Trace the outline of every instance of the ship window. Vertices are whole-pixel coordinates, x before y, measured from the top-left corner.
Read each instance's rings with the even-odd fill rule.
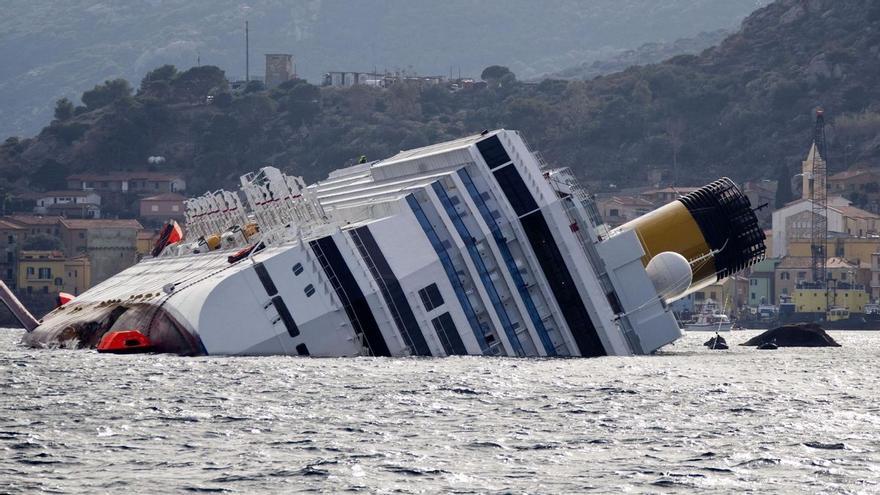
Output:
[[[306,345],[306,344],[302,343],[298,345],[297,344],[296,349],[298,355],[303,356],[309,356],[310,354]]]
[[[419,291],[419,295],[427,311],[430,311],[442,305],[444,301],[436,283],[433,283],[428,286],[420,290]]]
[[[493,173],[505,196],[518,216],[522,216],[538,208],[537,204],[534,198],[515,166],[510,165],[495,171]]]
[[[315,292],[315,288],[311,283],[304,288],[304,292],[307,297],[311,297]]]
[[[304,271],[303,267],[301,263],[296,263],[292,268],[294,275],[298,276],[299,275]]]
[[[460,203],[460,199],[456,196],[451,196],[449,197],[451,205],[456,205]]]
[[[449,313],[447,312],[433,319],[432,324],[443,347],[446,355],[464,355],[467,353],[457,329]]]
[[[489,168],[492,169],[496,168],[510,161],[510,158],[496,134],[486,139],[477,143],[476,145],[479,151]]]

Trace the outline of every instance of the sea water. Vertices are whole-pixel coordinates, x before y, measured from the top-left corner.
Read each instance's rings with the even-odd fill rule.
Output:
[[[648,357],[582,359],[432,358],[315,359],[294,357],[180,357],[164,355],[107,356],[84,350],[36,350],[20,347],[21,330],[0,330],[0,493],[15,493],[328,492],[466,493],[657,492],[715,493],[747,492],[833,493],[880,493],[880,385],[880,332],[831,332],[842,348],[792,348],[764,351],[736,346],[756,332],[728,333],[729,351],[711,351],[701,345],[710,335],[696,332]]]

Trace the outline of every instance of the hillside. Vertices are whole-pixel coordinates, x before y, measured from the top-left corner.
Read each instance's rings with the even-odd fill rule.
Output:
[[[880,5],[870,0],[780,0],[750,15],[739,30],[713,49],[587,81],[545,80],[539,84],[521,83],[502,69],[487,70],[488,88],[457,91],[401,85],[385,90],[360,86],[343,90],[317,87],[295,80],[276,90],[228,95],[222,71],[209,66],[178,73],[167,67],[152,72],[131,97],[119,83],[100,87],[82,96],[88,107],[61,109],[60,117],[33,139],[9,140],[0,149],[1,186],[4,190],[57,187],[61,176],[76,171],[144,168],[147,156],[166,156],[165,168],[185,171],[194,191],[233,184],[238,175],[268,162],[313,180],[365,153],[370,158],[389,156],[397,151],[494,127],[517,128],[554,164],[571,166],[579,175],[600,184],[637,184],[652,166],[670,170],[675,156],[679,185],[699,184],[723,174],[738,179],[776,177],[779,165],[796,166],[809,147],[814,107],[823,106],[829,119],[830,165],[832,173],[847,164],[878,163],[880,150]],[[212,105],[202,103],[208,92],[217,96]]]
[[[675,56],[697,54],[708,48],[717,45],[730,35],[730,30],[719,29],[711,32],[702,32],[693,37],[680,39],[670,42],[656,42],[646,43],[634,49],[617,50],[598,60],[590,61],[544,76],[548,79],[592,79],[596,77],[622,71],[632,66],[658,63]]]
[[[63,96],[73,100],[97,82],[119,77],[138,82],[150,69],[167,63],[186,68],[200,62],[222,67],[232,79],[244,77],[244,20],[250,19],[251,74],[263,74],[263,53],[285,52],[294,54],[300,76],[317,84],[325,71],[402,69],[421,73],[448,74],[451,69],[472,76],[491,63],[505,64],[524,79],[601,58],[607,53],[633,48],[648,42],[661,42],[694,35],[699,31],[733,27],[763,0],[555,0],[447,0],[440,2],[400,0],[251,0],[244,2],[237,0],[14,0],[3,3],[0,29],[0,137],[33,135],[50,119],[53,102]]]

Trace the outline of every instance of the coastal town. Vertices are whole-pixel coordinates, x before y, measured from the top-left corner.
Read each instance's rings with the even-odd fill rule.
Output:
[[[825,160],[815,143],[804,152],[799,172],[792,170],[783,188],[771,168],[764,178],[742,182],[742,192],[749,198],[766,236],[766,259],[745,271],[695,291],[670,305],[682,322],[702,313],[718,313],[743,322],[775,321],[781,312],[814,313],[818,319],[833,311],[843,314],[880,314],[880,168],[869,163],[845,164],[847,169],[827,176]],[[173,220],[183,223],[187,195],[195,196],[203,191],[188,191],[186,174],[165,171],[164,156],[148,156],[145,166],[106,163],[102,168],[115,171],[103,173],[81,173],[65,176],[65,189],[5,195],[0,223],[0,243],[6,255],[0,256],[0,278],[37,314],[53,309],[58,292],[77,295],[148,256],[164,223]],[[615,228],[698,189],[676,184],[676,165],[662,163],[651,166],[641,185],[624,187],[591,179],[589,170],[579,171],[607,228]],[[424,76],[404,71],[326,71],[320,85],[329,88],[367,87],[382,91],[404,86],[417,89],[441,88],[449,92],[481,90],[513,77],[505,67],[489,66],[478,79],[453,74]],[[233,95],[238,95],[300,81],[292,53],[266,53],[264,74],[225,79]],[[815,280],[812,229],[814,207],[812,177],[817,162],[821,162],[824,178],[818,181],[827,190],[825,265],[825,282]],[[219,105],[219,95],[208,93],[197,99],[197,105]]]
[[[66,178],[67,190],[27,193],[6,200],[4,216],[0,217],[0,244],[5,252],[0,258],[0,277],[29,305],[38,310],[50,310],[59,291],[77,295],[148,256],[163,224],[171,220],[183,222],[187,195],[187,179],[180,174],[150,171],[74,174]],[[767,240],[767,258],[746,272],[713,283],[673,303],[673,309],[683,320],[705,311],[709,305],[730,316],[747,320],[776,318],[781,305],[790,304],[797,312],[825,312],[833,307],[855,313],[876,313],[880,292],[880,170],[864,166],[827,176],[828,201],[827,282],[831,295],[826,308],[824,297],[804,290],[814,284],[811,266],[810,209],[809,186],[804,178],[815,160],[822,160],[814,146],[806,151],[801,172],[790,177],[798,197],[776,209],[771,207],[777,199],[778,181],[769,179],[746,181],[741,187],[756,211]],[[663,184],[665,175],[658,170],[645,186],[615,190],[614,185],[592,195],[600,213],[609,228],[617,227],[697,189]]]
[[[673,303],[672,308],[684,319],[705,311],[708,304],[730,316],[746,320],[771,320],[777,317],[781,306],[800,313],[826,313],[833,309],[850,313],[877,314],[880,294],[880,168],[862,165],[828,176],[826,180],[827,200],[826,282],[822,288],[813,277],[812,258],[810,178],[814,162],[825,161],[814,144],[805,152],[800,172],[791,174],[791,185],[796,197],[776,208],[779,180],[763,179],[743,182],[742,189],[754,208],[766,236],[767,258],[740,274],[720,280]],[[697,189],[690,187],[657,187],[648,186],[596,194],[597,205],[604,220],[612,229]],[[662,176],[659,171],[651,178],[659,182]]]

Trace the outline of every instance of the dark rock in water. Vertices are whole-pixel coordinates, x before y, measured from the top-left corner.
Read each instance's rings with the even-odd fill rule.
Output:
[[[719,335],[714,336],[703,344],[711,349],[728,349],[728,345],[725,339]]]
[[[829,443],[815,442],[811,441],[809,442],[805,442],[804,445],[811,448],[827,450],[842,450],[846,448],[845,444],[841,443]]]
[[[740,345],[747,346],[760,346],[767,343],[774,343],[779,347],[839,347],[840,345],[821,328],[818,324],[813,323],[788,324],[769,330],[747,341]]]
[[[772,342],[765,342],[757,346],[757,349],[762,350],[774,350],[778,349],[778,345],[775,342],[771,341]]]

